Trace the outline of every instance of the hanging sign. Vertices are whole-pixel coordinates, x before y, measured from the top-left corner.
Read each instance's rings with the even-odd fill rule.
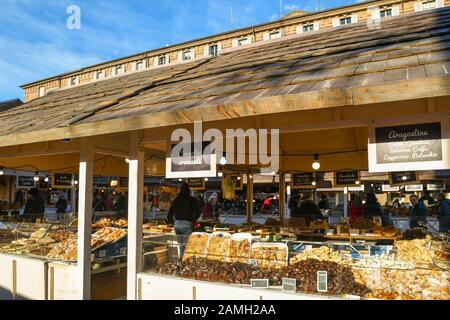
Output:
[[[23,176],[18,176],[18,188],[34,188],[35,186],[35,182],[33,177]]]
[[[95,187],[110,187],[110,177],[94,177],[93,179],[93,183]]]
[[[377,127],[375,125],[371,127],[368,151],[369,151],[369,172],[394,172],[408,170],[412,171],[417,170],[450,169],[450,158],[448,121],[444,121],[426,123]]]
[[[441,191],[446,189],[444,181],[432,181],[434,182],[429,182],[427,185],[427,190],[430,191]]]
[[[335,172],[334,177],[334,183],[335,187],[355,186],[359,184],[357,183],[360,182],[360,176],[359,171],[353,170],[349,171],[341,171]]]
[[[400,190],[400,186],[394,186],[386,185],[382,185],[382,191],[385,192],[399,192]]]
[[[205,182],[204,178],[190,178],[186,180],[189,185],[191,190],[205,190]]]
[[[401,185],[418,183],[419,181],[418,175],[413,171],[410,171],[406,172],[398,172],[390,173],[390,184],[393,185]]]
[[[55,188],[71,188],[72,186],[72,174],[67,174],[55,173],[55,174],[52,180],[52,187]]]
[[[292,175],[291,184],[291,188],[293,189],[306,188],[314,188],[313,183],[315,179],[314,173],[300,173],[298,174],[294,174]]]
[[[423,191],[423,185],[421,184],[417,184],[419,185],[406,185],[405,187],[405,191],[408,192],[416,192]]]
[[[212,142],[201,142],[203,143],[180,144],[175,144],[170,147],[171,152],[166,159],[166,178],[170,179],[185,178],[216,177],[216,172],[217,168],[216,163],[216,156],[211,147]]]
[[[129,181],[128,177],[120,177],[119,180],[119,187],[123,188],[127,188],[129,185]]]

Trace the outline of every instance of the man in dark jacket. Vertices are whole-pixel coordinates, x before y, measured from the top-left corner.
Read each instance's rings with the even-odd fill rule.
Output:
[[[303,196],[298,208],[298,211],[292,216],[295,217],[300,218],[304,218],[307,224],[308,224],[316,220],[322,219],[323,217],[321,212],[318,206],[306,195],[304,196]]]
[[[189,236],[193,231],[194,226],[194,222],[200,217],[200,211],[198,203],[198,200],[190,195],[190,189],[188,183],[183,183],[180,192],[174,201],[173,201],[168,214],[167,219],[170,223],[174,223],[175,232],[179,237],[181,243],[185,244]],[[183,255],[184,251],[184,245],[180,249],[180,259]]]
[[[450,200],[446,199],[446,198],[445,194],[441,193],[438,196],[438,209],[439,215],[438,215],[440,232],[449,232],[450,224]]]
[[[410,228],[415,228],[420,227],[419,222],[427,222],[427,210],[423,202],[419,202],[419,198],[415,195],[411,195],[410,198],[411,207],[410,214]]]
[[[45,205],[44,201],[40,196],[38,189],[34,188],[33,188],[28,191],[27,196],[28,199],[24,209],[23,218],[26,219],[30,219],[34,222],[35,220],[39,218],[43,219],[45,212]]]

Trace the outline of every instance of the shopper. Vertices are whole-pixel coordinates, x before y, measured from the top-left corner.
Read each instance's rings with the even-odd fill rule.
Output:
[[[366,195],[366,201],[363,208],[364,212],[364,217],[369,218],[371,218],[377,216],[382,216],[381,206],[378,201],[374,193],[372,192],[371,192]]]
[[[211,219],[214,221],[219,222],[219,218],[221,210],[220,205],[219,207],[218,195],[217,193],[213,193],[210,197],[208,203],[204,206],[203,217],[206,220]]]
[[[420,222],[425,222],[426,224],[427,210],[423,202],[420,202],[417,196],[413,194],[413,195],[410,196],[411,209],[410,210],[410,218],[409,220],[411,229],[414,228],[420,227]]]
[[[298,214],[298,210],[300,197],[298,193],[296,193],[291,196],[288,203],[288,207],[290,211],[290,215],[293,217],[297,215]]]
[[[445,194],[441,193],[439,194],[438,195],[438,207],[439,231],[442,232],[449,232],[450,226],[450,200],[446,198]]]
[[[364,209],[362,201],[362,197],[360,195],[352,193],[351,195],[351,199],[349,207],[349,212],[350,220],[353,221],[364,216]]]
[[[127,218],[128,214],[128,198],[126,194],[119,193],[116,205],[116,219]]]
[[[45,214],[45,204],[39,193],[38,189],[34,188],[33,188],[28,191],[27,196],[27,201],[25,205],[23,216],[24,219],[30,219],[33,223],[37,218],[43,219]]]
[[[184,251],[184,247],[190,234],[193,232],[194,227],[194,223],[200,216],[200,212],[197,199],[190,195],[190,188],[187,183],[183,183],[180,192],[171,205],[167,218],[169,222],[174,224],[175,232],[179,237],[182,244],[180,248],[180,258],[182,258]]]
[[[297,214],[292,217],[303,218],[304,218],[306,223],[308,224],[313,221],[318,220],[323,218],[322,214],[318,206],[310,199],[309,195],[304,195],[301,201],[300,201]]]
[[[319,210],[320,209],[327,210],[329,209],[328,198],[326,194],[322,194],[321,197],[321,198],[318,203]]]
[[[59,218],[60,220],[63,218],[63,214],[66,212],[67,206],[67,202],[63,194],[61,194],[56,204],[56,208],[57,210],[56,212],[58,216],[58,220]]]

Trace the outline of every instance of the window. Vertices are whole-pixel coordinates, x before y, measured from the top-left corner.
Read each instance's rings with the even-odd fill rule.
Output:
[[[273,31],[269,33],[269,39],[272,39],[281,38],[282,35],[280,30],[275,30],[277,31]]]
[[[217,57],[219,52],[219,48],[217,44],[213,44],[215,45],[210,45],[208,49],[208,52],[209,56],[213,57]]]
[[[167,58],[164,54],[163,56],[159,56],[158,59],[158,65],[163,65],[167,64]]]
[[[433,9],[437,7],[436,2],[436,0],[432,0],[430,1],[426,1],[422,2],[422,9],[424,10]]]
[[[193,58],[192,51],[190,50],[186,50],[182,52],[182,61],[192,60],[191,59]]]
[[[143,70],[145,68],[145,64],[143,60],[139,60],[141,61],[137,61],[135,65],[135,69],[136,71]]]
[[[124,67],[121,64],[120,66],[116,66],[115,69],[115,75],[120,75],[124,73],[125,71]]]
[[[351,24],[352,20],[351,22],[351,17],[343,17],[345,18],[340,18],[339,21],[340,25],[344,25]]]
[[[315,31],[314,30],[314,26],[313,24],[309,24],[307,25],[303,25],[302,29],[304,33],[309,32]]]
[[[380,10],[380,16],[381,18],[390,17],[392,16],[392,9],[388,8],[390,9],[386,9]]]
[[[70,78],[70,86],[74,86],[79,84],[79,76],[75,76],[75,77]]]
[[[98,70],[100,71],[96,71],[95,75],[95,79],[97,80],[104,79],[105,77],[105,72],[102,70]]]
[[[244,38],[242,38],[238,40],[238,46],[240,46],[247,45],[251,43],[250,40],[250,38],[248,37]]]
[[[40,88],[39,86],[39,97],[43,97],[45,94],[45,87],[41,86]]]

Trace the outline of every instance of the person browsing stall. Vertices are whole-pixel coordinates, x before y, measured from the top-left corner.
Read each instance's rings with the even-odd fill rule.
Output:
[[[440,232],[449,232],[450,226],[450,200],[446,198],[445,194],[441,193],[439,194],[438,195],[438,212],[439,226]]]
[[[206,221],[206,219],[211,219],[217,222],[219,222],[219,218],[221,209],[219,205],[218,197],[218,193],[213,193],[210,197],[208,203],[204,206],[203,217]]]
[[[169,222],[174,224],[175,232],[178,236],[179,235],[189,236],[193,231],[194,226],[194,222],[197,221],[200,216],[200,212],[197,199],[191,196],[190,192],[190,188],[187,183],[183,183],[181,186],[180,192],[171,205],[167,218]]]
[[[24,209],[23,218],[27,219],[31,219],[33,222],[37,219],[39,218],[43,219],[45,212],[45,204],[39,193],[38,189],[34,188],[33,188],[28,191],[27,196],[27,201]]]
[[[419,222],[427,222],[426,218],[427,216],[427,210],[423,202],[420,202],[418,197],[416,196],[418,195],[411,195],[410,198],[411,207],[410,212],[410,218],[409,220],[410,224],[410,228],[415,228],[420,227]]]
[[[382,216],[381,206],[377,198],[373,192],[366,194],[366,201],[364,205],[364,217],[369,218],[371,218],[377,216]]]

